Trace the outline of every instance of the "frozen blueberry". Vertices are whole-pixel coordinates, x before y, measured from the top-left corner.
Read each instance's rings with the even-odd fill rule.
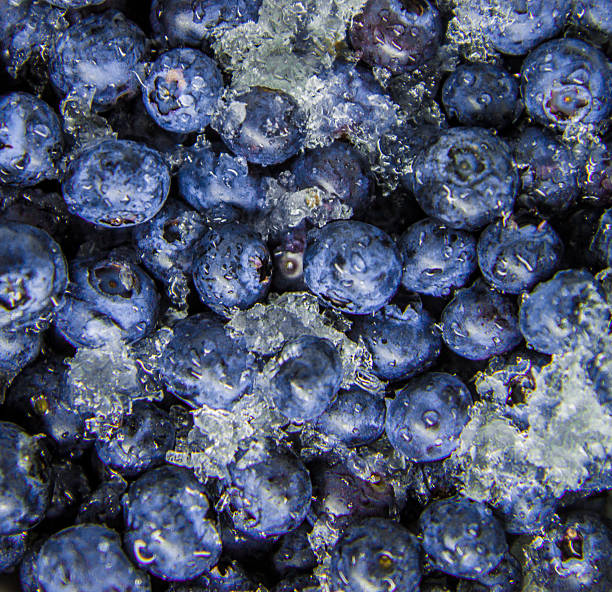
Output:
[[[302,523],[311,504],[312,486],[309,474],[302,462],[287,448],[271,444],[264,447],[254,446],[228,467],[231,479],[231,484],[228,490],[228,508],[233,524],[238,531],[253,537],[264,538],[285,534],[295,529]]]
[[[440,316],[443,329],[442,337],[447,347],[462,357],[472,360],[482,360],[514,349],[523,340],[519,330],[516,307],[513,299],[497,292],[488,286],[481,280],[477,280],[472,286],[459,290]]]
[[[73,160],[68,168],[62,186],[63,196],[70,212],[96,225],[113,228],[130,226],[142,223],[152,218],[163,206],[170,188],[170,174],[167,166],[159,153],[143,144],[127,140],[108,139],[88,147]]]
[[[106,437],[96,440],[95,445],[96,452],[101,461],[107,466],[130,478],[135,476],[150,468],[165,462],[165,453],[174,446],[175,436],[175,429],[168,414],[158,407],[147,401],[137,401],[133,404],[131,413],[125,415],[120,426],[116,428]]]
[[[352,208],[355,213],[362,213],[370,203],[370,182],[362,159],[358,152],[348,144],[340,142],[335,142],[330,145],[316,150],[312,150],[297,158],[292,169],[296,179],[297,188],[302,189],[310,187],[317,187],[332,195],[336,196],[344,203]]]
[[[482,577],[496,567],[503,559],[507,551],[507,546],[502,525],[493,515],[492,511],[484,504],[464,498],[455,497],[433,502],[425,509],[419,518],[419,526],[423,536],[422,546],[436,568],[450,575],[475,579]]]
[[[398,242],[403,260],[402,284],[408,290],[423,294],[439,297],[449,295],[452,289],[463,287],[477,268],[476,238],[468,232],[450,228],[430,218],[426,218],[412,225],[407,229]]]
[[[168,131],[178,133],[201,132],[210,122],[212,114],[223,88],[223,79],[215,62],[199,50],[187,48],[178,48],[162,53],[153,64],[144,82],[143,99],[147,111],[159,126]]]
[[[314,427],[319,431],[338,440],[348,447],[355,447],[367,444],[374,441],[383,433],[386,409],[384,398],[356,386],[353,386],[346,390],[341,389],[333,402],[316,420]]]
[[[0,329],[0,374],[7,376],[14,377],[26,366],[37,358],[40,352],[42,344],[42,333],[23,329],[15,331],[4,329]]]
[[[33,327],[54,309],[67,284],[67,266],[60,247],[45,231],[29,225],[13,222],[0,222],[0,330],[15,330],[26,327]]]
[[[269,290],[272,268],[271,257],[266,245],[257,233],[244,225],[229,223],[210,230],[198,243],[193,264],[193,273],[194,283],[202,302],[219,314],[226,315],[231,308],[246,309],[264,298]]]
[[[604,267],[612,267],[612,208],[604,211],[598,223],[597,229],[590,245],[590,249],[600,264]]]
[[[34,185],[45,179],[51,179],[57,177],[57,168],[63,149],[63,137],[58,117],[47,103],[26,92],[13,92],[0,97],[0,181],[7,184],[23,187]]]
[[[362,316],[354,321],[353,330],[356,336],[361,337],[372,356],[374,374],[384,380],[396,380],[408,378],[424,371],[434,363],[440,353],[442,343],[440,333],[428,311],[423,308],[420,298],[416,295],[404,307],[393,304],[387,305],[372,315]]]
[[[537,285],[530,293],[523,296],[519,312],[519,327],[527,343],[538,352],[550,354],[557,354],[571,350],[580,338],[586,335],[596,337],[607,332],[609,321],[609,313],[602,291],[590,273],[583,269],[567,269],[559,272],[551,279]]]
[[[298,573],[310,572],[317,566],[317,560],[309,541],[308,536],[310,526],[306,520],[299,528],[281,537],[280,544],[272,556],[272,560],[275,572],[284,577]]]
[[[389,403],[386,416],[385,431],[393,447],[401,454],[414,462],[429,462],[442,459],[450,455],[459,446],[459,437],[468,420],[468,413],[472,398],[467,388],[459,378],[449,374],[438,372],[428,372],[409,381],[401,390],[397,391],[395,398]]]
[[[195,580],[183,583],[172,583],[167,592],[253,592],[257,586],[248,576],[238,563],[233,562],[226,565],[218,565]]]
[[[519,198],[520,202],[546,216],[554,215],[568,209],[579,195],[581,176],[580,169],[569,147],[544,130],[534,127],[528,127],[518,136],[513,145],[515,158],[520,176],[521,191]]]
[[[301,574],[281,580],[271,590],[271,592],[318,592],[321,588],[321,584],[317,577],[313,575]]]
[[[127,481],[120,477],[118,473],[109,471],[109,477],[105,478],[95,490],[84,499],[79,508],[76,520],[77,523],[85,524],[90,523],[101,523],[118,529],[122,527],[122,512],[121,499],[128,486]]]
[[[305,139],[305,117],[295,100],[282,91],[259,87],[253,87],[245,91],[233,91],[227,94],[219,111],[213,118],[212,126],[221,136],[226,145],[238,156],[243,156],[247,161],[265,166],[284,162],[299,151]]]
[[[55,320],[55,328],[71,343],[76,346],[99,347],[115,339],[134,342],[146,336],[153,330],[158,316],[159,298],[154,283],[148,275],[134,263],[132,258],[117,251],[107,254],[78,258],[72,261],[69,268],[71,280],[66,293],[59,306]]]
[[[610,0],[573,0],[573,8],[570,21],[578,30],[587,34],[591,40],[599,44],[605,45],[609,41],[612,36],[612,16]]]
[[[598,143],[589,151],[588,158],[586,162],[586,185],[585,190],[587,195],[603,206],[612,205],[612,152],[610,148],[610,140]]]
[[[206,572],[216,564],[221,552],[221,540],[214,522],[207,518],[209,503],[204,487],[189,470],[180,467],[164,466],[147,472],[138,478],[130,487],[122,501],[126,527],[124,543],[139,567],[158,577],[168,580],[190,580]]]
[[[272,251],[273,263],[273,269],[272,288],[278,292],[293,291],[304,291],[307,289],[304,283],[303,276],[303,258],[306,245],[306,238],[307,232],[305,226],[301,226],[296,228],[288,230],[279,238],[279,242]]]
[[[134,567],[122,550],[119,535],[114,531],[96,524],[84,524],[67,528],[49,537],[35,556],[34,567],[35,581],[39,588],[48,592],[66,592],[70,591],[107,592],[114,590],[131,590],[131,592],[151,592],[149,576]]]
[[[353,524],[346,528],[332,551],[330,570],[332,589],[348,592],[368,592],[374,590],[401,590],[407,592],[417,592],[422,573],[419,543],[417,538],[399,524],[390,520],[378,518],[369,518]]]
[[[509,149],[505,142],[487,130],[480,128],[452,128],[442,135],[436,142],[417,157],[414,163],[414,186],[415,196],[420,206],[426,213],[453,228],[468,230],[477,230],[497,217],[512,211],[518,187],[518,175]]]
[[[442,102],[449,117],[458,121],[462,125],[504,128],[508,126],[518,117],[520,109],[518,85],[510,73],[501,67],[484,63],[463,64],[451,73],[444,83],[442,90]]]
[[[27,545],[27,540],[28,536],[26,532],[9,535],[0,535],[0,573],[4,573],[13,569],[20,563],[26,551]]]
[[[342,360],[333,343],[327,339],[308,335],[304,335],[285,343],[282,350],[271,364],[269,382],[269,394],[278,410],[291,421],[306,421],[314,419],[323,413],[338,392],[343,376]]]
[[[331,222],[309,233],[303,261],[304,271],[304,280],[309,289],[325,303],[341,311],[354,314],[368,314],[381,308],[392,298],[399,286],[401,279],[402,267],[400,254],[391,237],[373,225],[351,220]]]
[[[427,0],[413,0],[409,2],[402,2],[398,0],[368,0],[361,13],[352,19],[348,34],[350,41],[358,56],[367,64],[386,68],[396,75],[416,69],[435,55],[442,37],[442,21],[438,10]]]
[[[49,503],[50,495],[49,471],[37,438],[29,436],[22,428],[13,423],[1,421],[0,426],[0,535],[16,534],[34,526],[42,520]]]
[[[89,481],[80,465],[69,460],[61,460],[50,465],[53,487],[50,503],[45,516],[46,522],[52,521],[57,524],[67,521],[73,522],[75,518],[80,504],[91,492]]]
[[[206,148],[188,151],[188,158],[180,167],[177,176],[179,192],[183,198],[197,210],[228,218],[228,220],[237,220],[243,212],[255,212],[264,206],[264,196],[257,180],[249,174],[246,158],[240,156],[236,157],[226,153],[217,154]]]
[[[132,22],[125,18],[123,14],[115,10],[110,10],[100,14],[94,14],[79,20],[71,26],[59,37],[51,48],[49,66],[49,75],[52,82],[62,95],[73,92],[85,98],[91,98],[97,107],[106,108],[113,106],[120,98],[132,96],[139,90],[137,72],[145,51],[145,38],[143,32]]]
[[[254,358],[248,351],[242,338],[232,338],[226,333],[223,325],[219,320],[202,315],[194,315],[178,322],[173,328],[173,337],[164,350],[160,364],[161,377],[169,391],[192,407],[207,405],[214,408],[227,408],[252,387]]]
[[[523,580],[522,575],[521,566],[517,559],[510,553],[507,553],[499,565],[476,581],[461,579],[457,588],[457,592],[520,592]]]
[[[612,70],[606,57],[596,48],[583,41],[570,38],[564,38],[544,43],[529,54],[523,63],[521,73],[521,90],[527,112],[531,118],[545,126],[549,126],[562,130],[572,123],[597,124],[609,116],[612,111]]]
[[[522,223],[516,218],[505,218],[494,223],[485,228],[480,236],[477,247],[479,266],[486,280],[495,288],[503,292],[514,294],[530,289],[537,283],[550,277],[559,266],[563,252],[563,243],[552,227],[545,221],[538,223]]]

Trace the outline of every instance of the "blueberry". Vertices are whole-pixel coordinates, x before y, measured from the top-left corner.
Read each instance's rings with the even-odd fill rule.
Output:
[[[503,128],[508,126],[518,117],[520,110],[518,85],[510,74],[501,67],[484,63],[463,64],[451,73],[444,83],[442,90],[442,102],[449,117],[458,121],[460,125]]]
[[[605,45],[609,40],[612,35],[612,14],[610,10],[610,0],[573,0],[573,9],[570,21],[577,29],[585,33],[591,41],[595,41]]]
[[[74,346],[100,347],[115,339],[134,342],[148,335],[153,329],[157,320],[159,298],[154,284],[150,277],[135,264],[132,258],[117,251],[104,255],[97,255],[74,259],[70,265],[70,283],[67,291],[59,306],[55,320],[55,328]]]
[[[479,579],[497,566],[503,559],[507,551],[507,546],[502,525],[485,504],[464,498],[456,497],[433,502],[424,510],[419,518],[419,526],[422,533],[422,546],[436,568],[453,576]]]
[[[555,215],[569,208],[574,202],[580,191],[581,174],[580,169],[569,147],[544,130],[534,127],[527,127],[518,137],[513,144],[514,154],[520,175],[521,191],[519,199],[527,207],[538,211],[545,216]]]
[[[606,333],[609,321],[609,312],[601,289],[596,283],[592,275],[584,269],[570,269],[558,272],[553,278],[536,286],[530,293],[523,296],[519,312],[519,327],[528,344],[539,353],[557,354],[571,350],[582,336],[587,335],[598,336]]]
[[[522,584],[522,577],[521,566],[516,558],[512,554],[508,553],[498,566],[480,578],[479,581],[469,580],[461,580],[458,585],[457,592],[520,592]]]
[[[174,446],[175,438],[175,429],[167,413],[150,402],[144,401],[135,401],[131,413],[124,416],[122,424],[113,430],[107,437],[95,441],[95,449],[98,456],[105,465],[117,471],[127,477],[133,477],[154,466],[165,463],[165,453]]]
[[[278,245],[272,250],[273,266],[272,288],[276,291],[280,292],[291,291],[305,291],[306,289],[303,278],[303,258],[306,245],[306,228],[303,226],[288,230],[280,237]]]
[[[252,449],[228,466],[232,483],[227,492],[229,496],[229,510],[233,524],[238,531],[253,537],[264,538],[285,534],[297,528],[303,521],[311,504],[312,486],[309,474],[301,461],[290,450],[280,446],[270,445],[263,450],[258,448]]]
[[[587,195],[595,200],[596,203],[607,206],[612,204],[612,153],[608,141],[598,143],[589,151],[588,158],[586,162],[586,185],[585,190]]]
[[[391,237],[376,227],[365,223],[352,220],[330,222],[320,229],[309,232],[303,261],[304,269],[304,280],[309,289],[325,303],[341,311],[356,314],[368,314],[381,308],[392,298],[399,286],[401,279],[401,258],[397,248]]]
[[[94,105],[101,108],[107,108],[115,105],[120,98],[134,95],[139,90],[137,72],[145,51],[145,40],[143,32],[134,24],[117,11],[110,10],[100,14],[94,14],[78,21],[67,29],[56,41],[51,50],[49,65],[49,75],[52,82],[62,95],[73,92],[85,98],[92,98]]]
[[[330,571],[332,589],[348,592],[368,592],[372,590],[401,590],[407,592],[414,592],[419,589],[419,583],[421,576],[421,561],[418,539],[398,523],[379,518],[369,518],[353,524],[346,528],[332,551]]]
[[[167,390],[192,407],[207,405],[214,408],[230,408],[233,402],[239,398],[252,387],[254,357],[247,351],[243,338],[233,338],[228,335],[220,321],[203,315],[194,315],[176,323],[173,328],[173,337],[164,350],[160,364],[161,375]]]
[[[219,314],[225,315],[233,308],[246,309],[264,298],[269,290],[272,268],[271,257],[266,245],[256,232],[245,226],[238,224],[229,223],[210,230],[198,243],[193,265],[194,284],[202,301],[210,308]]]
[[[50,493],[49,471],[40,445],[37,439],[28,435],[22,428],[13,423],[2,421],[0,427],[0,535],[16,534],[33,527],[42,520],[49,503]]]
[[[42,333],[25,330],[12,331],[5,329],[0,329],[0,374],[11,377],[15,376],[26,366],[37,358],[40,352],[42,344]]]
[[[455,288],[463,287],[477,268],[476,239],[468,232],[450,228],[430,218],[425,218],[410,226],[401,237],[398,244],[403,258],[403,267],[402,284],[408,290],[437,297],[446,296]]]
[[[275,572],[284,578],[292,574],[308,572],[312,571],[317,565],[317,559],[311,547],[308,537],[308,532],[309,526],[306,520],[299,528],[281,537],[280,544],[272,556],[272,560]]]
[[[67,266],[59,245],[44,231],[29,225],[12,222],[0,222],[0,330],[15,330],[26,327],[42,326],[43,317],[48,316],[54,309],[67,284]]]
[[[260,562],[267,560],[278,542],[278,536],[269,536],[265,538],[261,538],[255,533],[246,533],[236,528],[227,514],[221,514],[220,519],[221,539],[224,553],[227,557],[247,565],[256,565]]]
[[[96,524],[84,524],[67,528],[49,537],[36,555],[34,566],[35,581],[38,587],[46,592],[66,592],[70,591],[107,592],[114,590],[130,590],[134,592],[149,592],[151,588],[148,576],[134,567],[122,550],[119,535],[114,531]],[[100,561],[103,553],[104,560]]]
[[[487,130],[480,128],[453,128],[444,133],[434,144],[417,156],[413,166],[415,196],[421,207],[426,213],[453,228],[468,230],[479,229],[501,215],[512,211],[518,187],[518,176],[507,144]]]
[[[442,336],[445,344],[455,353],[470,360],[482,360],[514,349],[523,340],[519,330],[516,307],[512,299],[497,292],[488,286],[481,280],[477,280],[472,286],[459,290],[443,311],[441,321],[443,328]]]
[[[312,575],[303,574],[280,580],[271,590],[271,592],[317,592],[322,589],[320,582],[316,576]]]
[[[340,355],[331,341],[323,338],[307,335],[287,341],[271,367],[269,382],[269,394],[277,409],[291,421],[309,421],[321,415],[329,405],[338,391],[343,377],[342,361]]]
[[[355,335],[362,338],[372,356],[374,374],[384,380],[397,380],[409,378],[424,371],[434,363],[441,350],[441,337],[432,317],[423,307],[419,296],[412,298],[405,307],[393,304],[387,305],[372,315],[357,318],[354,322],[353,328]]]
[[[596,48],[583,41],[570,38],[565,38],[544,43],[529,54],[523,63],[521,71],[521,90],[527,112],[530,117],[541,124],[562,130],[572,123],[596,124],[607,118],[612,111],[612,70],[606,57]]]
[[[25,187],[34,185],[45,179],[54,179],[57,175],[57,168],[63,149],[63,137],[58,117],[47,103],[28,93],[22,92],[11,92],[0,97],[0,181],[7,184]]]
[[[459,437],[468,420],[468,413],[472,400],[466,386],[455,376],[440,372],[428,372],[409,381],[403,388],[396,392],[395,398],[388,405],[385,427],[386,434],[393,447],[401,454],[414,462],[429,462],[442,459],[450,455],[459,446]]]
[[[122,526],[122,512],[121,499],[127,488],[127,482],[116,473],[110,471],[110,478],[104,480],[101,484],[84,499],[79,508],[76,522],[81,524],[94,523],[103,523],[118,528]]]
[[[338,440],[348,447],[357,447],[373,442],[383,433],[386,409],[384,398],[355,386],[353,386],[346,390],[340,390],[336,398],[326,410],[316,420],[314,427],[319,431]]]
[[[253,87],[245,91],[233,91],[226,95],[219,111],[213,118],[212,126],[221,136],[226,145],[238,156],[244,157],[247,161],[265,166],[282,163],[298,152],[302,146],[305,138],[305,116],[294,99],[282,91],[259,87]]]
[[[599,220],[596,232],[591,242],[590,249],[602,267],[612,267],[612,209],[604,210],[604,212]]]
[[[442,37],[442,21],[438,10],[427,0],[412,0],[408,3],[397,0],[368,0],[361,13],[353,18],[348,33],[350,41],[358,56],[367,64],[386,68],[396,75],[416,69],[435,55]]]
[[[170,585],[168,592],[251,592],[256,589],[256,584],[250,579],[238,563],[231,563],[227,565],[219,565],[215,567],[195,580],[184,583],[174,583]]]
[[[188,160],[181,165],[177,176],[179,192],[184,199],[197,210],[226,217],[230,220],[238,219],[243,212],[251,213],[263,208],[265,199],[258,182],[249,172],[246,159],[240,156],[236,157],[226,153],[216,155],[206,147],[188,152]]]
[[[80,504],[91,491],[89,482],[82,468],[79,464],[66,460],[62,460],[51,464],[51,473],[53,484],[52,496],[45,517],[46,522],[53,521],[58,524],[67,521],[73,522]]]
[[[134,558],[137,565],[155,576],[168,580],[190,580],[206,572],[216,564],[221,552],[221,540],[215,524],[207,518],[209,503],[205,490],[189,470],[177,467],[166,466],[147,471],[132,484],[122,500],[126,527],[123,542]]]
[[[479,266],[487,282],[500,291],[515,294],[531,289],[535,284],[550,277],[559,266],[563,252],[563,243],[552,227],[544,221],[540,223],[522,223],[513,217],[497,221],[485,228],[480,236],[477,247]]]
[[[153,64],[144,82],[143,93],[144,104],[149,114],[159,126],[168,131],[178,133],[201,132],[210,122],[212,114],[223,89],[223,79],[215,62],[199,50],[187,48],[179,48],[162,53]]]
[[[335,142],[330,145],[316,150],[312,150],[297,158],[292,168],[298,189],[304,189],[310,187],[317,187],[332,195],[336,196],[344,203],[352,208],[354,213],[362,213],[370,203],[370,181],[366,173],[365,165],[359,153],[347,143]]]
[[[0,573],[4,573],[13,569],[20,563],[26,551],[27,545],[27,540],[28,536],[26,532],[9,535],[0,535]]]
[[[143,144],[131,141],[109,139],[90,146],[77,156],[68,167],[62,186],[63,196],[70,212],[89,222],[100,226],[113,228],[130,226],[142,223],[154,217],[164,204],[170,188],[170,174],[167,166],[159,153]]]

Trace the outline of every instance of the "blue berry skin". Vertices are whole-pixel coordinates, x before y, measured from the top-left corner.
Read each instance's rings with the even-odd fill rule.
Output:
[[[420,551],[418,539],[398,523],[380,518],[368,518],[348,526],[332,550],[330,570],[332,591],[337,592],[369,592],[375,590],[401,590],[405,592],[417,592],[422,573]]]
[[[219,111],[213,118],[212,126],[220,135],[225,144],[238,156],[244,157],[247,161],[264,166],[282,163],[298,152],[302,146],[305,138],[305,116],[294,99],[282,91],[259,87],[253,87],[245,91],[231,92],[225,96]]]
[[[558,354],[571,350],[582,334],[602,335],[608,330],[609,314],[602,291],[591,274],[583,269],[567,269],[559,272],[551,279],[536,286],[530,293],[523,296],[519,312],[519,327],[528,345],[539,352],[547,354]]]
[[[453,375],[440,372],[428,372],[409,381],[401,390],[397,391],[394,399],[388,404],[385,427],[386,435],[395,450],[413,462],[431,462],[448,457],[459,445],[459,437],[469,418],[468,414],[472,399],[467,388],[460,379]]]
[[[529,54],[523,63],[521,71],[521,90],[527,113],[534,120],[543,125],[562,130],[572,123],[597,124],[607,118],[612,111],[612,70],[606,57],[596,48],[583,41],[570,38],[565,38],[544,43]]]
[[[170,187],[170,172],[160,153],[142,144],[127,140],[108,139],[87,148],[72,161],[67,170],[62,186],[62,194],[70,212],[91,223],[108,228],[128,227],[148,221],[161,209],[167,197]]]
[[[27,539],[27,533],[25,532],[9,535],[0,535],[0,573],[5,573],[14,569],[21,561],[26,551]]]
[[[214,34],[252,20],[256,20],[261,0],[153,0],[151,7],[150,18],[152,28],[155,34],[172,47],[185,45],[196,47],[206,46],[213,38]]]
[[[229,223],[210,230],[197,245],[193,265],[193,277],[195,286],[202,302],[218,314],[227,315],[232,308],[247,309],[267,295],[271,283],[272,269],[271,256],[266,245],[257,233],[246,226],[233,223]]]
[[[441,321],[443,328],[442,337],[447,347],[460,356],[472,360],[481,360],[510,351],[520,344],[522,338],[518,323],[516,307],[513,299],[497,292],[488,286],[481,280],[477,280],[472,286],[459,290],[443,311]]]
[[[214,109],[223,89],[223,79],[215,62],[199,50],[188,48],[178,48],[162,53],[153,64],[144,82],[143,99],[147,111],[156,123],[165,130],[176,133],[187,133],[203,131],[210,122]]]
[[[164,411],[148,401],[135,401],[132,407],[132,411],[129,415],[125,415],[120,426],[114,429],[108,438],[96,440],[95,447],[96,453],[105,466],[117,471],[125,477],[131,478],[153,467],[164,463],[166,452],[174,446],[175,440],[175,429],[168,414]]]
[[[484,229],[479,238],[477,249],[479,265],[483,275],[489,284],[501,292],[517,294],[530,289],[536,284],[551,277],[559,266],[564,249],[561,239],[550,225],[545,221],[538,223],[523,223],[513,218],[507,218],[493,223]]]
[[[569,15],[572,0],[530,0],[526,2],[514,0],[508,1],[494,2],[494,7],[499,7],[495,15],[487,24],[487,37],[491,44],[501,53],[516,56],[524,55],[542,42],[555,36],[561,31]],[[488,9],[489,1],[483,3]]]
[[[585,191],[588,197],[594,200],[596,204],[605,206],[612,205],[612,152],[609,140],[597,144],[590,150],[586,164],[586,168]]]
[[[33,226],[14,222],[0,222],[0,330],[16,330],[37,325],[42,318],[49,315],[55,307],[68,282],[66,261],[58,244],[44,231]]]
[[[273,445],[266,451],[253,450],[247,451],[241,458],[229,465],[231,481],[229,491],[229,511],[234,527],[240,532],[252,537],[261,539],[285,534],[295,529],[303,522],[311,503],[312,485],[308,471],[299,458],[288,449],[280,446]]]
[[[0,97],[0,181],[5,184],[26,187],[32,186],[46,179],[57,178],[57,165],[63,151],[63,135],[58,117],[47,103],[26,92],[11,92]]]
[[[340,311],[355,314],[368,314],[379,310],[393,297],[401,282],[402,266],[401,257],[392,237],[373,225],[351,220],[331,222],[308,233],[307,244],[303,260],[304,280],[308,288],[324,303]]]
[[[159,307],[159,299],[154,282],[145,272],[136,265],[131,256],[118,252],[75,259],[70,264],[70,276],[71,280],[66,293],[59,306],[55,320],[55,329],[66,339],[75,346],[100,347],[115,339],[120,339],[128,343],[135,342],[149,334],[156,324]]]
[[[49,74],[51,81],[61,95],[65,95],[72,92],[87,98],[91,97],[95,106],[102,109],[112,107],[122,98],[134,96],[139,91],[137,72],[145,51],[145,38],[143,32],[133,23],[116,10],[110,10],[100,14],[94,14],[78,21],[67,29],[56,41],[50,51]]]
[[[494,517],[492,512],[485,504],[460,497],[455,497],[431,502],[419,518],[419,527],[422,533],[422,546],[436,568],[450,575],[474,579],[479,579],[497,566],[503,559],[508,549],[501,523]]]
[[[442,90],[442,101],[449,118],[456,120],[460,125],[504,128],[511,124],[518,116],[520,112],[519,93],[518,85],[510,73],[501,67],[484,63],[462,64],[451,73],[444,83]]]
[[[204,487],[195,477],[191,471],[179,467],[165,466],[146,472],[132,484],[122,500],[126,529],[124,536],[124,544],[140,568],[165,580],[191,580],[210,570],[218,561],[221,551],[221,539],[214,523],[206,517],[210,505]]]
[[[231,563],[228,565],[213,567],[209,572],[190,582],[170,584],[168,592],[251,592],[256,589],[257,585],[250,579],[238,563]]]
[[[205,315],[193,315],[176,323],[173,328],[173,337],[166,347],[162,356],[160,366],[161,376],[167,389],[190,406],[195,408],[205,405],[215,408],[229,409],[233,403],[252,387],[254,358],[247,348],[242,338],[232,338],[225,332],[223,324],[215,318],[210,318]]]
[[[407,3],[396,0],[368,0],[360,14],[353,18],[348,34],[350,41],[358,56],[366,63],[372,66],[379,66],[387,69],[394,74],[401,74],[418,68],[434,56],[439,46],[442,35],[442,21],[438,10],[427,0],[418,0]]]
[[[387,381],[406,379],[422,372],[431,366],[440,354],[442,343],[440,333],[428,311],[423,308],[420,298],[416,296],[404,308],[394,304],[387,305],[372,315],[358,317],[354,322],[353,329],[356,335],[362,338],[373,359],[373,370],[376,376]]]
[[[247,162],[244,157],[236,157],[226,153],[216,155],[206,147],[188,152],[188,160],[180,167],[177,175],[178,187],[181,196],[198,211],[211,212],[218,216],[224,216],[231,220],[237,220],[244,212],[251,213],[263,208],[265,197],[257,180],[249,174]]]
[[[122,550],[120,536],[114,531],[98,524],[83,524],[67,528],[49,537],[35,556],[33,571],[38,588],[47,592],[70,592],[74,591],[103,592],[110,592],[114,590],[131,590],[131,592],[150,592],[151,588],[149,578],[146,574],[135,568]]]
[[[552,592],[607,592],[612,587],[612,569],[609,564],[612,553],[612,543],[610,530],[597,515],[581,512],[572,512],[562,522],[553,526],[531,544],[532,566],[529,574],[530,580],[536,585],[544,586]]]
[[[597,229],[590,245],[590,250],[602,267],[612,267],[612,208],[604,211],[598,222]]]
[[[329,405],[339,390],[343,375],[342,361],[338,352],[332,342],[326,339],[308,335],[304,335],[285,343],[271,370],[269,393],[277,409],[291,421],[309,421],[321,415]]]
[[[573,203],[580,192],[581,172],[569,147],[558,140],[550,133],[536,127],[528,127],[518,136],[513,145],[514,154],[519,172],[521,188],[519,201],[527,207],[537,211],[546,216],[555,215],[569,208]]]
[[[371,443],[380,437],[384,430],[386,408],[384,398],[355,386],[345,390],[340,390],[336,398],[326,410],[316,420],[314,426],[318,431],[338,440],[346,446],[351,448]]]
[[[338,198],[344,203],[352,208],[354,213],[363,213],[370,202],[370,181],[366,173],[366,169],[359,153],[348,144],[337,141],[328,146],[307,152],[297,158],[291,170],[296,178],[297,188],[302,189],[310,187],[317,187]]]
[[[470,232],[453,229],[430,218],[425,218],[408,227],[398,242],[403,261],[402,285],[408,290],[427,295],[438,297],[448,296],[454,288],[463,287],[477,268],[476,239]]]
[[[612,6],[609,0],[573,0],[573,9],[571,17],[571,23],[578,29],[589,35],[589,39],[595,40],[604,45],[607,43],[612,36]]]
[[[518,187],[518,175],[509,149],[506,143],[486,129],[478,128],[453,128],[444,133],[434,144],[417,156],[413,165],[415,197],[425,213],[453,228],[467,230],[476,230],[491,222],[497,217],[512,211]]]
[[[43,457],[43,453],[37,439],[29,435],[17,424],[1,421],[0,426],[0,535],[7,535],[19,533],[33,527],[43,519],[50,500],[50,490],[49,471]]]
[[[40,352],[42,345],[42,333],[24,330],[13,331],[0,329],[0,374],[11,377],[16,376],[26,366],[37,358]]]

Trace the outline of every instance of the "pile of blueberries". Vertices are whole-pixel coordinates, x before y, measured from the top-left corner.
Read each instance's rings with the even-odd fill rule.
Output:
[[[257,21],[268,0],[1,0],[0,201],[0,574],[1,592],[292,592],[610,592],[612,588],[612,536],[606,508],[612,477],[601,476],[599,491],[574,492],[569,501],[530,498],[527,482],[520,517],[466,497],[445,461],[454,454],[479,396],[471,378],[493,360],[512,354],[544,365],[574,348],[588,330],[605,340],[611,316],[599,274],[612,265],[612,139],[607,135],[612,115],[612,0],[467,0],[455,3],[424,0],[366,0],[349,22],[332,67],[348,87],[361,80],[392,102],[409,122],[414,73],[439,70],[430,94],[440,113],[437,123],[412,121],[413,147],[396,188],[384,183],[364,148],[351,140],[351,126],[330,127],[326,146],[309,145],[309,116],[298,97],[268,86],[234,87],[228,63],[215,54],[215,39],[225,31]],[[204,408],[228,415],[252,390],[266,367],[266,404],[283,418],[283,439],[271,435],[236,450],[223,478],[168,462],[193,410]],[[367,348],[376,385],[345,383],[343,355],[329,339],[299,332],[281,344],[274,356],[264,356],[227,325],[237,312],[264,305],[287,292],[305,292],[319,299],[320,315]],[[384,479],[364,479],[339,450],[367,450],[383,442],[416,478],[400,496]],[[438,64],[453,17],[466,10],[495,59]],[[108,381],[81,364],[106,352],[110,377],[115,359],[156,338],[161,355],[140,361],[142,373]],[[310,211],[299,217],[282,213],[268,191],[273,179],[293,193],[308,189]],[[604,374],[596,380],[604,408],[612,398],[610,363],[592,352]],[[307,428],[334,445],[305,455],[300,434]],[[325,521],[338,536],[314,546],[315,525]],[[522,376],[517,376],[506,405],[520,403]],[[307,15],[312,3],[295,0],[296,14]],[[343,206],[334,217],[328,197]],[[392,149],[395,137],[377,138]]]

